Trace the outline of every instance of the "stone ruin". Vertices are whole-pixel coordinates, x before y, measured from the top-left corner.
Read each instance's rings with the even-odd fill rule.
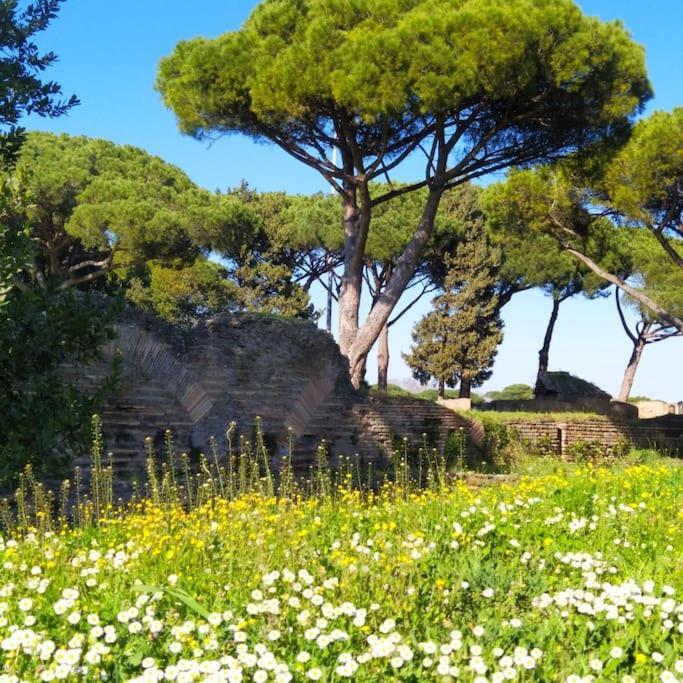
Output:
[[[584,398],[595,399],[607,401],[611,400],[611,395],[592,383],[563,371],[544,372],[538,379],[535,391],[535,397],[541,399],[552,399],[560,401],[574,401]]]
[[[488,410],[536,412],[540,413],[557,412],[585,412],[627,419],[638,419],[638,409],[634,405],[612,399],[611,395],[592,383],[564,371],[544,372],[538,379],[534,392],[535,398],[527,400],[496,400],[488,403],[483,407]]]
[[[101,410],[106,451],[111,453],[117,479],[125,491],[127,481],[144,478],[146,438],[152,438],[156,451],[163,453],[166,429],[172,430],[177,453],[209,454],[211,437],[215,438],[220,452],[225,446],[225,432],[230,422],[236,422],[236,433],[253,441],[255,421],[259,418],[274,470],[291,448],[295,470],[304,476],[314,463],[318,446],[324,439],[332,466],[343,455],[377,468],[388,467],[391,452],[406,441],[413,451],[425,442],[442,452],[451,434],[463,430],[467,444],[465,456],[468,461],[483,457],[486,439],[479,421],[433,402],[409,397],[377,397],[356,392],[349,382],[346,361],[332,337],[310,322],[249,314],[227,315],[199,321],[189,329],[181,329],[129,309],[116,324],[116,338],[102,349],[103,360],[87,367],[65,367],[67,378],[86,392],[92,391],[110,371],[114,354],[121,354],[119,385]],[[680,416],[670,415],[654,420],[638,420],[635,406],[607,401],[602,397],[584,397],[587,411],[609,405],[603,417],[587,415],[585,420],[562,425],[544,419],[542,413],[577,409],[576,402],[561,401],[555,398],[489,403],[487,409],[539,412],[538,421],[513,424],[523,441],[554,440],[562,430],[563,436],[555,451],[562,455],[562,445],[595,440],[608,445],[626,440],[640,447],[658,446],[681,453],[683,445],[683,423]],[[90,458],[85,454],[76,459],[86,477]]]
[[[144,471],[146,437],[152,438],[158,451],[163,449],[165,431],[171,428],[178,453],[208,453],[211,436],[224,448],[227,425],[235,421],[238,433],[253,439],[255,421],[258,416],[275,468],[292,444],[294,468],[303,473],[313,463],[319,442],[326,440],[330,457],[349,456],[381,466],[401,438],[406,437],[414,448],[426,435],[430,445],[442,449],[450,433],[466,425],[465,419],[432,402],[407,398],[375,398],[355,392],[348,379],[347,364],[332,337],[309,322],[248,314],[228,315],[199,321],[187,331],[129,309],[116,325],[116,338],[103,349],[103,361],[87,367],[68,367],[66,376],[85,391],[92,390],[110,370],[115,352],[122,356],[118,387],[101,411],[106,451],[111,452],[117,477],[136,477]]]

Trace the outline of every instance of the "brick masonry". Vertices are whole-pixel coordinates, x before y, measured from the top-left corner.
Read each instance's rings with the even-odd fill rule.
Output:
[[[88,367],[66,367],[66,376],[87,393],[108,373],[114,353],[122,354],[121,383],[101,411],[107,452],[111,452],[118,477],[140,477],[144,471],[146,438],[150,437],[158,449],[163,447],[165,430],[171,429],[179,452],[208,452],[210,437],[215,437],[221,450],[225,445],[225,430],[234,420],[239,434],[252,439],[255,420],[259,416],[275,468],[292,443],[295,468],[303,472],[313,463],[318,445],[324,439],[333,462],[339,456],[357,457],[382,467],[395,446],[405,437],[414,449],[426,439],[431,448],[443,449],[450,433],[465,429],[473,453],[485,438],[481,425],[436,403],[403,397],[370,398],[353,390],[348,380],[347,365],[332,337],[311,323],[245,314],[202,320],[189,330],[183,330],[128,310],[117,326],[117,338],[103,349],[103,361]],[[683,416],[668,416],[645,421],[596,416],[580,421],[562,422],[555,418],[510,421],[520,438],[534,444],[543,438],[559,453],[574,443],[593,441],[610,447],[626,440],[640,447],[656,446],[680,450],[683,446]],[[78,464],[87,469],[88,457],[78,458]]]
[[[534,444],[547,443],[555,453],[563,455],[571,445],[586,443],[597,443],[607,448],[626,443],[639,448],[657,448],[678,455],[683,454],[683,416],[671,416],[642,420],[636,419],[632,420],[603,416],[588,416],[583,420],[562,421],[560,416],[532,420],[509,418],[505,423],[514,429],[520,440]],[[481,442],[482,433],[480,428],[474,434],[475,441]]]
[[[325,438],[331,456],[357,456],[380,465],[385,460],[396,442],[405,436],[414,447],[427,433],[430,444],[442,449],[450,432],[466,426],[466,419],[432,402],[400,398],[379,400],[355,393],[348,380],[347,365],[332,337],[312,323],[244,314],[199,321],[192,329],[182,330],[129,310],[116,326],[116,339],[103,349],[103,361],[88,367],[71,367],[64,370],[70,380],[87,392],[95,386],[109,370],[115,353],[122,355],[120,384],[101,411],[106,450],[111,453],[119,477],[139,477],[144,470],[146,437],[152,438],[157,448],[162,448],[166,429],[171,429],[179,452],[208,452],[210,436],[216,438],[219,448],[225,447],[225,431],[231,422],[237,422],[237,433],[251,439],[258,415],[275,467],[292,442],[295,468],[303,471],[313,462],[318,444]],[[77,463],[87,469],[88,458],[84,455]]]

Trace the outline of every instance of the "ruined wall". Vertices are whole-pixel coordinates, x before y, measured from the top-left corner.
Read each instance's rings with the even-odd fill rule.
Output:
[[[558,417],[533,420],[516,420],[512,418],[505,421],[508,426],[513,428],[521,440],[532,444],[547,443],[555,453],[563,455],[571,445],[585,443],[598,443],[607,448],[626,443],[638,448],[656,448],[668,451],[674,454],[683,455],[683,416],[672,416],[646,420],[628,420],[598,416],[589,416],[581,420],[563,421]]]
[[[433,403],[408,399],[378,401],[358,394],[349,384],[346,363],[332,337],[309,322],[243,314],[200,321],[186,331],[129,310],[117,325],[117,338],[104,349],[104,361],[87,368],[73,367],[66,370],[68,376],[87,392],[108,372],[115,352],[122,356],[120,385],[101,411],[106,451],[111,451],[118,476],[138,476],[144,471],[146,437],[151,437],[158,448],[163,445],[165,429],[171,429],[179,452],[208,452],[209,438],[214,436],[222,449],[226,427],[234,420],[238,433],[252,439],[255,419],[259,417],[275,466],[293,441],[296,468],[303,471],[312,462],[318,443],[326,438],[331,456],[356,456],[379,463],[389,454],[395,441],[406,435],[413,445],[420,441],[425,431],[434,444],[442,447],[449,433],[466,423],[461,417]]]
[[[368,397],[355,392],[348,381],[347,365],[332,337],[309,322],[243,314],[200,321],[190,330],[183,330],[129,310],[117,325],[117,338],[104,349],[104,361],[92,366],[66,368],[67,375],[86,392],[92,389],[109,370],[114,353],[122,354],[121,383],[101,412],[107,452],[111,452],[118,477],[139,478],[144,471],[146,437],[150,437],[158,448],[163,447],[165,430],[172,429],[178,452],[208,453],[210,436],[216,437],[220,449],[224,448],[226,427],[236,421],[238,433],[252,440],[255,420],[259,416],[275,469],[292,442],[295,468],[302,474],[313,464],[318,444],[325,439],[332,463],[340,456],[356,457],[379,466],[385,465],[393,449],[406,437],[413,450],[426,439],[430,447],[443,449],[450,434],[463,428],[467,433],[474,453],[481,430],[468,418],[433,402],[401,397]],[[557,453],[574,443],[596,441],[608,446],[627,440],[639,447],[659,446],[674,450],[683,449],[683,416],[668,416],[651,420],[630,420],[614,417],[594,416],[578,421],[554,416],[535,420],[509,420],[524,441],[549,441]],[[87,466],[85,455],[78,463]]]
[[[639,414],[638,408],[632,404],[611,399],[578,396],[568,400],[559,400],[555,398],[543,398],[524,400],[497,400],[486,403],[481,409],[491,411],[542,413],[581,412],[591,413],[625,419],[636,419]]]

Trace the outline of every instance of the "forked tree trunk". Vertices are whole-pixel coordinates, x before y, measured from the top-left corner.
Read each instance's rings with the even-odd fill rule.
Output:
[[[636,372],[642,356],[643,351],[647,343],[647,337],[653,323],[648,322],[644,326],[634,344],[633,349],[626,368],[618,398],[619,401],[626,402],[630,396]]]
[[[539,352],[539,362],[537,374],[536,387],[537,391],[542,385],[542,379],[548,371],[549,365],[549,352],[552,339],[559,312],[559,307],[564,299],[553,297],[553,304],[550,318],[546,330],[542,347]]]
[[[443,191],[441,188],[431,190],[413,237],[399,258],[385,289],[371,310],[362,327],[358,328],[358,308],[355,309],[356,317],[355,339],[349,347],[342,347],[340,330],[340,347],[349,359],[351,382],[359,388],[361,379],[361,369],[368,354],[380,335],[381,331],[413,276],[421,255],[432,234],[435,217]],[[360,292],[362,261],[358,269],[358,292]]]
[[[385,324],[380,333],[378,340],[377,358],[378,370],[378,390],[381,392],[386,392],[388,388],[388,374],[390,357],[389,350],[389,326]]]

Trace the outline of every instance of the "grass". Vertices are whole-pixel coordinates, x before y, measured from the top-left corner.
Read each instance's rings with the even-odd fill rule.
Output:
[[[474,419],[493,421],[503,424],[513,422],[582,422],[587,420],[606,421],[610,421],[609,417],[595,413],[587,412],[554,412],[542,413],[538,412],[478,410],[473,410],[475,409],[461,413],[466,417]]]
[[[41,486],[25,479],[13,523],[0,543],[3,567],[0,583],[0,651],[4,680],[173,681],[413,681],[678,681],[683,674],[683,574],[683,471],[650,452],[638,452],[613,468],[561,463],[550,458],[519,460],[517,480],[474,490],[446,476],[443,462],[426,454],[423,486],[418,489],[405,461],[395,458],[395,480],[374,491],[353,488],[351,471],[332,477],[321,451],[307,488],[286,477],[277,482],[260,459],[260,444],[204,461],[205,475],[159,465],[149,453],[147,496],[118,506],[107,491],[112,479],[96,445],[93,489],[69,524],[63,514],[51,518]]]

